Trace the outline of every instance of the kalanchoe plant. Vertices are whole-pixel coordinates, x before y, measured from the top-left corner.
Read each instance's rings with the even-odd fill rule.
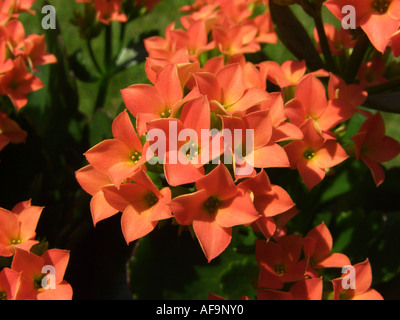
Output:
[[[392,137],[386,119],[399,111],[400,0],[377,1],[307,0],[200,0],[190,1],[76,0],[69,22],[57,16],[57,28],[41,34],[28,34],[23,15],[35,14],[39,1],[0,1],[0,174],[5,186],[1,188],[0,229],[0,299],[121,298],[153,299],[332,300],[382,299],[390,296],[391,281],[398,275],[399,263],[394,247],[400,222],[394,215],[400,206],[388,206],[387,195],[399,194],[396,172],[386,165],[400,154],[400,143]],[[63,37],[68,40],[69,26],[80,36],[75,53],[63,46]],[[160,20],[170,6],[176,6],[180,15]],[[90,99],[79,99],[85,87],[90,89]],[[346,16],[343,6],[354,8],[354,16]],[[145,23],[153,24],[148,29],[135,33]],[[355,23],[351,27],[342,25],[344,18]]]

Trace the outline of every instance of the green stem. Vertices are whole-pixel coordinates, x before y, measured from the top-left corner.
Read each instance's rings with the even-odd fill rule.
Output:
[[[101,79],[100,83],[96,100],[95,105],[95,110],[97,110],[103,108],[106,99],[107,93],[107,91],[109,83],[110,78],[106,75]]]
[[[324,55],[325,61],[328,71],[334,72],[336,75],[337,71],[333,58],[328,41],[325,31],[322,19],[321,12],[320,12],[313,16],[314,22],[318,33],[319,41],[323,55]]]
[[[87,43],[87,47],[92,61],[96,69],[99,73],[103,73],[103,72],[98,63],[95,55],[91,44],[91,40],[89,38],[86,43]]]
[[[104,56],[105,73],[104,71],[99,87],[95,104],[94,111],[104,107],[104,104],[106,99],[108,86],[111,78],[113,74],[113,67],[112,44],[112,29],[111,24],[105,27],[105,33]]]
[[[362,34],[357,41],[355,45],[352,53],[348,61],[347,67],[345,73],[344,78],[347,83],[352,83],[357,75],[358,72],[363,60],[369,46],[370,46],[370,42],[369,39],[365,33],[363,32]]]
[[[104,63],[108,71],[109,72],[112,65],[112,25],[111,23],[105,27],[105,46]]]

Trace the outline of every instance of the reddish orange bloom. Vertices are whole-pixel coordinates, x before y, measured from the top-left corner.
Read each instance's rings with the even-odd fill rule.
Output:
[[[38,256],[32,253],[22,249],[17,249],[14,256],[11,266],[12,270],[21,273],[21,283],[18,292],[16,296],[16,300],[72,300],[73,290],[69,283],[63,279],[69,260],[69,251],[58,249],[51,249],[44,252],[42,256]],[[47,284],[43,284],[43,277],[47,277]],[[53,268],[53,275],[51,273]]]
[[[355,108],[362,105],[365,101],[368,94],[362,86],[358,84],[346,84],[345,81],[335,74],[331,74],[328,85],[328,95],[330,100],[337,99],[344,100],[348,102]]]
[[[346,16],[342,12],[342,8],[346,5],[351,5],[355,8],[356,18],[356,26],[360,26],[368,36],[371,42],[378,51],[384,52],[389,42],[390,38],[398,29],[400,25],[400,0],[333,0],[329,0],[324,3],[329,10],[339,19],[342,20]]]
[[[305,279],[305,272],[306,264],[305,260],[299,260],[302,246],[302,238],[298,235],[290,235],[280,238],[278,242],[259,240],[256,241],[256,257],[260,270],[258,283],[258,287],[262,288],[277,289],[281,289],[285,283],[297,281]]]
[[[154,58],[169,59],[175,52],[174,48],[174,44],[171,38],[171,33],[175,26],[175,23],[171,23],[166,27],[164,37],[158,36],[154,36],[144,39],[144,45],[149,57]]]
[[[332,54],[336,55],[340,55],[342,51],[346,49],[353,48],[355,43],[351,36],[345,29],[341,28],[337,29],[334,25],[328,24],[324,24],[324,28],[328,41],[329,46]],[[322,53],[320,46],[318,33],[316,27],[314,30],[314,38],[316,41],[318,46],[317,48],[320,53]]]
[[[57,61],[56,57],[52,54],[46,52],[46,41],[44,35],[32,34],[34,35],[30,35],[24,39],[22,44],[19,47],[19,52],[29,64],[34,71],[36,66],[48,64],[56,63]]]
[[[286,154],[283,148],[271,139],[273,130],[269,110],[261,110],[247,114],[242,118],[225,116],[221,116],[223,124],[223,129],[228,131],[232,137],[233,143],[231,152],[237,163],[241,165],[245,165],[243,162],[256,168],[281,167],[289,167],[290,165]],[[248,130],[252,130],[253,134],[253,147],[248,145],[249,134]],[[240,169],[234,174],[238,177],[242,176]],[[237,137],[234,130],[238,130],[241,134]],[[225,150],[226,157],[228,154],[229,150]]]
[[[15,300],[20,285],[21,275],[21,274],[9,268],[4,268],[4,269],[0,271],[0,300]]]
[[[282,94],[278,92],[274,92],[269,94],[269,99],[261,103],[258,107],[248,110],[248,112],[257,110],[257,109],[269,111],[269,115],[271,119],[272,125],[272,133],[271,140],[275,142],[303,139],[303,134],[299,127],[294,124],[289,122],[285,110],[284,102]]]
[[[6,51],[8,55],[12,57],[18,55],[17,47],[20,46],[25,38],[25,30],[23,24],[18,20],[14,19],[9,21],[6,25],[0,27],[0,33],[4,42],[5,40],[7,50]]]
[[[17,18],[20,12],[25,12],[32,14],[35,14],[35,10],[31,10],[31,8],[36,0],[4,0],[0,6],[1,13],[6,14],[8,14],[10,17]]]
[[[94,0],[95,4],[95,8],[97,12],[97,20],[104,24],[109,25],[111,21],[117,21],[125,23],[127,20],[126,14],[120,13],[122,6],[122,0]]]
[[[243,190],[248,193],[253,200],[254,207],[261,216],[252,224],[255,225],[256,229],[261,231],[267,239],[273,235],[276,229],[275,223],[273,217],[287,211],[295,206],[295,205],[288,193],[282,188],[276,185],[271,184],[266,172],[263,170],[254,177],[249,178],[238,184],[238,188]]]
[[[352,139],[354,141],[356,148],[356,157],[361,160],[367,165],[371,172],[375,183],[378,186],[384,181],[385,177],[384,171],[380,163],[389,161],[395,157],[400,153],[400,146],[399,142],[385,135],[385,127],[384,120],[379,112],[370,117],[364,122],[359,131]]]
[[[268,80],[277,85],[281,88],[298,85],[304,78],[310,75],[319,76],[326,76],[330,75],[324,70],[320,70],[306,74],[306,65],[304,60],[299,61],[289,60],[280,65],[274,61],[268,61],[263,63],[266,65],[268,76]]]
[[[128,244],[133,241],[138,239],[150,233],[156,226],[159,220],[167,219],[172,217],[168,204],[171,199],[171,191],[167,186],[159,191],[154,184],[144,171],[140,171],[131,177],[131,183],[124,184],[118,189],[113,186],[107,186],[103,187],[104,196],[107,202],[114,208],[122,213],[121,222],[122,231],[125,239]]]
[[[226,55],[231,56],[237,54],[253,53],[260,50],[260,46],[256,39],[258,31],[254,25],[244,25],[236,24],[228,27],[222,26],[216,26],[212,29],[212,33],[216,48],[222,53]]]
[[[6,73],[7,74],[0,75],[0,94],[5,95],[9,97],[17,110],[19,110],[26,105],[28,100],[27,95],[31,92],[41,89],[43,85],[42,81],[34,75],[28,72],[25,62],[23,57],[17,57],[13,62],[13,68]]]
[[[151,153],[150,156],[156,155],[162,162],[164,169],[165,177],[169,185],[176,186],[194,182],[204,176],[204,165],[219,157],[223,153],[224,145],[220,133],[211,134],[210,108],[208,100],[205,96],[200,96],[191,100],[184,105],[181,112],[180,119],[160,119],[149,122],[148,126],[149,132],[154,129],[160,130],[161,136],[157,136],[149,135],[149,140]],[[160,148],[155,145],[161,143]],[[165,144],[166,150],[162,150]]]
[[[114,139],[107,139],[97,144],[85,153],[86,158],[91,165],[98,171],[109,176],[113,184],[117,187],[124,181],[142,168],[145,168],[146,159],[145,155],[148,147],[147,141],[143,146],[137,135],[126,110],[118,115],[113,122],[112,129]]]
[[[232,236],[232,227],[239,225],[245,225],[250,224],[259,218],[249,195],[236,187],[227,168],[221,162],[216,168],[196,182],[196,192],[179,196],[173,199],[169,205],[174,216],[179,224],[184,225],[193,225],[193,229],[195,233],[208,262],[220,255],[230,243]]]
[[[382,84],[388,81],[384,76],[386,71],[386,67],[385,60],[379,57],[367,62],[363,61],[360,67],[357,75],[361,86],[365,87]]]
[[[189,55],[192,60],[196,60],[199,56],[202,53],[213,49],[215,45],[213,41],[208,42],[208,36],[205,24],[203,20],[199,20],[194,22],[189,26],[187,30],[180,29],[176,29],[171,31],[171,39],[175,45],[177,50],[184,48],[187,50]]]
[[[139,137],[147,131],[147,123],[153,120],[163,118],[172,118],[183,103],[183,88],[179,76],[177,66],[173,64],[168,64],[157,73],[157,75],[154,86],[147,84],[135,84],[121,90],[122,97],[127,108],[136,119],[136,126]]]
[[[100,221],[112,216],[118,212],[118,210],[114,208],[105,200],[102,188],[106,186],[113,185],[108,175],[102,173],[94,169],[92,165],[88,165],[75,172],[76,178],[82,189],[92,196],[90,203],[90,208],[93,222],[94,226]]]
[[[20,248],[28,250],[34,245],[39,242],[35,240],[36,233],[35,230],[43,208],[38,206],[31,206],[31,201],[29,200],[16,204],[11,211],[1,208],[0,209],[0,256],[12,256],[16,248]]]
[[[269,95],[266,91],[258,87],[247,88],[244,80],[242,67],[238,63],[234,63],[225,66],[214,75],[214,74],[207,72],[200,72],[193,75],[195,79],[197,88],[196,89],[200,94],[207,95],[209,101],[210,101],[212,110],[216,110],[218,113],[236,116],[242,116],[246,111],[248,109],[259,104],[268,99]]]
[[[321,132],[327,131],[343,121],[347,120],[353,116],[356,110],[353,106],[344,99],[336,98],[328,100],[326,96],[325,88],[320,80],[313,76],[307,76],[298,84],[294,98],[285,104],[285,109],[286,113],[291,122],[299,127],[303,125],[308,119],[312,119],[316,127]]]
[[[284,147],[288,155],[292,169],[297,169],[304,181],[307,188],[310,190],[315,186],[322,181],[325,176],[325,169],[330,168],[344,161],[348,156],[339,143],[331,139],[325,140],[316,129],[312,120],[310,118],[301,128],[304,134],[304,139],[302,140],[293,141]]]
[[[322,300],[323,286],[323,278],[313,278],[299,281],[295,283],[290,287],[289,291],[283,291],[268,289],[257,289],[257,300]]]
[[[27,136],[27,132],[21,129],[17,122],[9,118],[7,114],[0,112],[0,152],[8,143],[14,143],[16,144],[25,142]]]
[[[327,227],[323,222],[321,224],[312,229],[303,239],[303,250],[307,261],[310,267],[318,269],[321,268],[330,268],[334,267],[337,268],[342,267],[346,265],[351,265],[350,261],[347,256],[341,253],[331,253],[332,248],[333,244],[332,237]]]
[[[334,290],[334,294],[333,299],[336,300],[384,300],[380,293],[375,290],[371,288],[372,278],[372,272],[369,260],[367,258],[365,261],[354,265],[355,284],[355,288],[353,290],[350,286],[347,290],[343,286],[343,282],[346,282],[349,286],[350,284],[343,278],[349,275],[349,273],[344,273],[341,278],[338,278],[331,281]]]

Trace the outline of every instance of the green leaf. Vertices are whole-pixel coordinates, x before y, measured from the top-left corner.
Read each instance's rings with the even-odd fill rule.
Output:
[[[106,139],[112,138],[112,122],[113,122],[112,118],[108,115],[106,111],[102,109],[95,110],[95,112],[89,126],[89,142],[91,146],[93,146]]]

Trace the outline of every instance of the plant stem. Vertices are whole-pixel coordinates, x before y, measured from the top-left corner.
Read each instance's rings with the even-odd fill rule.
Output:
[[[109,73],[110,68],[112,65],[112,25],[111,23],[105,27],[105,45],[104,62],[105,66]]]
[[[96,69],[99,73],[103,73],[103,72],[98,63],[91,44],[91,40],[89,39],[87,39],[87,47],[92,61]]]
[[[400,78],[399,78],[392,80],[378,85],[372,86],[366,89],[368,93],[368,94],[372,94],[381,93],[391,89],[393,89],[397,87],[400,87]]]
[[[328,41],[325,31],[322,19],[321,12],[318,13],[313,16],[314,22],[318,33],[319,41],[325,60],[325,61],[328,71],[334,72],[335,74],[337,73],[337,69],[334,62],[333,58]]]
[[[365,33],[363,32],[360,36],[355,45],[352,53],[348,62],[344,77],[345,81],[348,83],[352,83],[354,80],[358,72],[365,55],[369,46],[370,46],[370,42],[369,39]]]

